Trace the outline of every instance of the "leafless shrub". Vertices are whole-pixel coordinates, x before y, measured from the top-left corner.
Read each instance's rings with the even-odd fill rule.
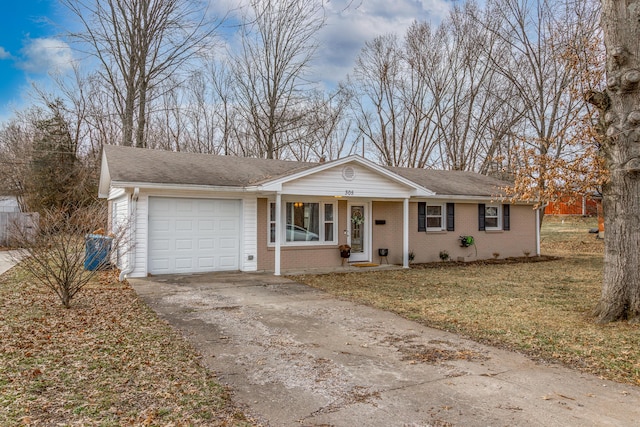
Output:
[[[104,235],[107,224],[107,208],[103,204],[80,208],[69,214],[62,209],[54,209],[46,210],[41,214],[39,223],[27,230],[23,227],[14,226],[11,230],[12,246],[18,248],[15,256],[24,270],[33,276],[36,281],[54,292],[65,307],[69,308],[72,299],[94,276],[101,269],[109,268],[111,256],[117,248],[125,247],[123,240],[127,235],[127,227],[121,227],[116,234]]]

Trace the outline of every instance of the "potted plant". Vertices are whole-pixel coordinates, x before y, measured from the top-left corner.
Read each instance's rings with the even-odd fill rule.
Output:
[[[473,236],[460,236],[460,246],[463,247],[469,247],[475,244]]]
[[[339,246],[340,256],[343,258],[348,258],[350,257],[350,253],[351,247],[348,245],[344,244]]]

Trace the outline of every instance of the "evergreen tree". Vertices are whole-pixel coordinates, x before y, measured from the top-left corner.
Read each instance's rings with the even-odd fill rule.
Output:
[[[56,101],[48,106],[52,113],[51,117],[38,121],[35,125],[39,132],[34,142],[34,150],[30,166],[29,205],[32,210],[41,212],[47,209],[57,209],[70,213],[88,201],[84,191],[82,163],[77,155],[77,148],[71,136],[68,124],[62,114],[62,105],[61,101]]]

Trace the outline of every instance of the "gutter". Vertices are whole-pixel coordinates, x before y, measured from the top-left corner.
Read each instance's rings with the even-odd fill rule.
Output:
[[[118,188],[141,188],[147,190],[161,190],[170,191],[174,190],[187,191],[200,191],[219,192],[242,193],[250,191],[256,191],[259,186],[218,186],[195,184],[173,184],[153,183],[118,181],[111,181],[111,187]]]
[[[135,187],[134,191],[131,198],[130,217],[131,222],[129,229],[129,240],[130,241],[126,242],[128,247],[127,256],[128,257],[127,268],[121,271],[118,280],[121,282],[125,280],[126,276],[131,273],[134,269],[135,265],[135,242],[132,241],[135,237],[136,225],[137,221],[136,217],[138,196],[139,194],[139,187]]]

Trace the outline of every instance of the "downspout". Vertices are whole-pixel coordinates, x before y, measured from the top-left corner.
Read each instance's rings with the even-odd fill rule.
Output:
[[[126,275],[130,274],[134,270],[135,264],[135,242],[133,241],[136,235],[136,225],[137,221],[136,217],[138,196],[139,194],[139,187],[135,187],[133,194],[131,198],[130,215],[130,222],[128,242],[124,242],[127,244],[128,248],[127,254],[128,260],[126,269],[120,271],[119,280],[121,282],[125,280]]]
[[[540,233],[541,224],[540,223],[540,214],[541,210],[544,210],[548,205],[548,203],[541,205],[540,207],[536,209],[536,220],[535,225],[536,223],[536,256],[540,256],[541,254],[540,243],[541,238]]]

